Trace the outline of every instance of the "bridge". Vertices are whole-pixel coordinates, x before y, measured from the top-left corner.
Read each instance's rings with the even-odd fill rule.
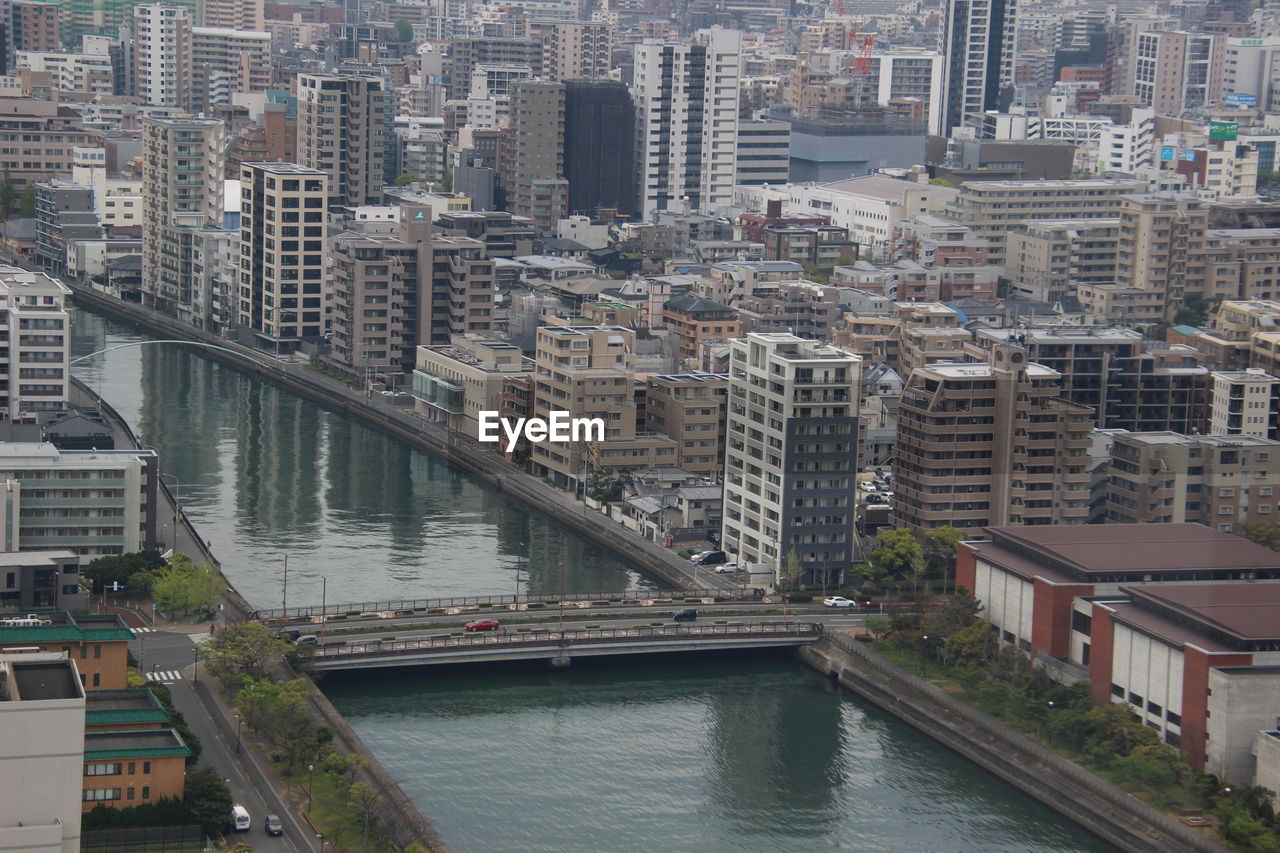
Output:
[[[560,667],[577,657],[800,646],[819,641],[825,629],[820,622],[777,621],[746,624],[661,626],[568,630],[532,629],[511,634],[438,635],[403,641],[364,640],[357,642],[318,646],[302,666],[313,673],[465,663],[532,660],[545,660]]]

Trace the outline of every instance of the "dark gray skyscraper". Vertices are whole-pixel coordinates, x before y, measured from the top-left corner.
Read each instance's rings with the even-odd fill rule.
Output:
[[[1017,0],[947,0],[940,47],[944,57],[945,86],[942,130],[948,136],[955,127],[963,125],[967,115],[1003,108],[1012,98],[1013,68]],[[1007,90],[1008,98],[1001,98]]]
[[[630,215],[637,211],[634,146],[634,109],[628,88],[622,82],[607,80],[573,80],[565,82],[565,174],[569,184],[569,213],[593,215],[599,209],[615,209],[620,213]]]

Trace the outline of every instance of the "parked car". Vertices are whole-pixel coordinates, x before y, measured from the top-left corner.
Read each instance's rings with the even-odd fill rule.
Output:
[[[472,621],[467,623],[464,628],[464,631],[469,632],[496,630],[500,627],[500,621],[495,619],[487,618]]]
[[[697,566],[711,566],[724,564],[728,562],[728,555],[723,551],[712,551],[705,552],[694,559],[693,563]]]
[[[295,642],[302,636],[301,630],[296,628],[282,628],[276,632],[276,638],[283,639]]]
[[[824,599],[824,606],[830,608],[851,608],[857,606],[856,602],[847,598],[840,596],[832,596]]]
[[[696,564],[700,559],[715,552],[714,548],[713,550],[705,550],[696,552],[691,555],[690,561]]]
[[[672,621],[696,621],[698,613],[696,609],[692,608],[685,608],[673,614]]]
[[[266,815],[264,822],[264,827],[267,834],[273,836],[282,836],[284,831],[283,825],[279,817],[275,815]]]
[[[735,574],[743,570],[741,568],[738,563],[726,563],[715,567],[714,572],[720,574]]]

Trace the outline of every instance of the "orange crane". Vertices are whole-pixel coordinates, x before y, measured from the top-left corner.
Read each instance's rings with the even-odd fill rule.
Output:
[[[855,61],[855,74],[865,74],[868,70],[870,57],[875,45],[874,38],[866,36],[861,43],[859,53]],[[852,50],[857,43],[858,32],[855,26],[849,30],[847,36],[847,43]],[[835,0],[836,9],[842,18],[848,16],[843,0]]]

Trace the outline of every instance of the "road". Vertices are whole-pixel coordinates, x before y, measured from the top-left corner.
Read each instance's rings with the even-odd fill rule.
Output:
[[[237,755],[235,739],[216,728],[209,712],[197,697],[190,679],[198,676],[193,667],[195,647],[193,638],[202,640],[205,635],[188,635],[183,633],[135,629],[135,639],[129,644],[147,681],[157,681],[169,686],[176,709],[183,714],[187,724],[199,739],[203,749],[199,764],[213,769],[228,783],[234,801],[245,806],[253,819],[253,829],[232,839],[246,841],[259,853],[310,853],[317,845],[307,843],[310,839],[273,791],[262,791],[254,784]],[[262,828],[266,814],[277,814],[285,821],[286,833],[281,837],[269,837]]]

